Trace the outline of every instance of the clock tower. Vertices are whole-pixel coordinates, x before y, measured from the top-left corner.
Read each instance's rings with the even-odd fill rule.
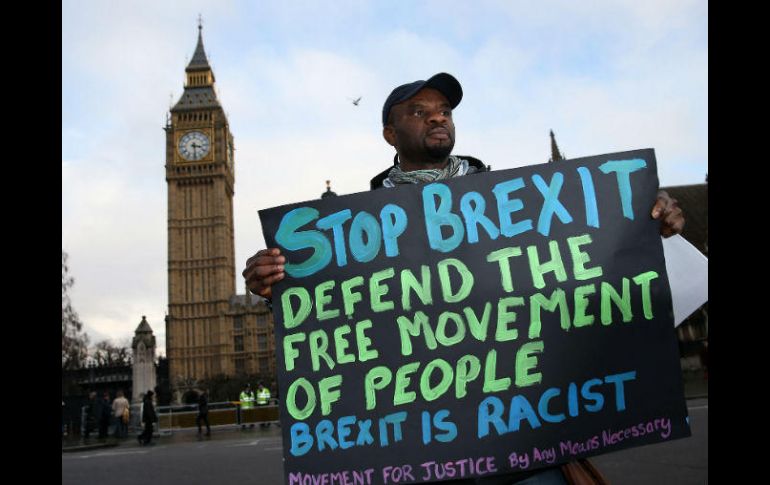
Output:
[[[219,374],[229,374],[232,347],[228,330],[233,325],[226,314],[230,309],[230,299],[235,293],[234,231],[233,212],[234,178],[233,139],[226,116],[217,98],[214,88],[215,77],[207,59],[202,40],[202,27],[199,23],[197,44],[192,58],[185,70],[186,80],[181,98],[171,109],[166,125],[166,160],[165,169],[168,192],[168,313],[166,319],[166,345],[171,383],[175,389],[188,380],[206,378]]]

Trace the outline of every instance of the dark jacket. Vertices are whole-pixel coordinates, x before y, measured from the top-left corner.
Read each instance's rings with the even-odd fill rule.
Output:
[[[207,415],[208,411],[208,400],[205,394],[201,394],[199,397],[198,406],[198,411],[199,415]]]
[[[486,165],[480,160],[470,156],[462,155],[454,155],[457,157],[463,159],[468,160],[470,166],[475,169],[472,173],[477,173],[491,171],[491,166]],[[383,187],[383,182],[388,176],[388,174],[392,168],[392,165],[371,179],[370,184],[370,190],[378,189]],[[398,162],[397,155],[395,155],[393,165],[395,166]]]
[[[101,422],[109,422],[112,412],[111,404],[108,399],[101,397],[103,398],[98,398],[97,411],[97,419]]]
[[[559,465],[554,466],[532,471],[514,472],[488,477],[482,477],[435,482],[438,483],[450,483],[453,485],[476,485],[480,484],[491,485],[508,485],[528,478],[539,474],[549,469],[558,467]],[[481,173],[491,171],[491,166],[486,165],[481,161],[473,157],[462,155],[455,155],[459,158],[468,160],[470,167],[468,174]],[[370,180],[370,185],[371,190],[379,189],[383,187],[383,182],[387,177],[392,167],[391,166]],[[398,163],[397,154],[394,158],[394,166]]]
[[[146,423],[147,422],[154,422],[158,419],[153,405],[152,398],[146,396],[143,401],[142,421]]]
[[[101,407],[99,400],[95,398],[96,399],[89,399],[87,407],[87,423],[92,426],[99,420]]]

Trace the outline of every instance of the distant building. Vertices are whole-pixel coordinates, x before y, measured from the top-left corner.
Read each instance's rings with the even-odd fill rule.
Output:
[[[81,368],[62,370],[62,400],[65,404],[63,411],[63,418],[68,434],[78,434],[81,427],[82,407],[87,404],[89,391],[96,391],[100,397],[105,390],[113,400],[118,390],[122,390],[127,398],[134,403],[139,402],[148,389],[156,392],[156,402],[161,405],[169,404],[171,395],[168,389],[168,373],[167,358],[156,358],[156,342],[151,328],[144,315],[136,330],[132,343],[132,355],[128,362],[117,364],[104,363],[100,364],[93,360]]]
[[[321,198],[336,197],[337,195],[335,192],[331,191],[330,184],[330,180],[327,180],[326,183],[327,187],[326,192],[322,193]]]

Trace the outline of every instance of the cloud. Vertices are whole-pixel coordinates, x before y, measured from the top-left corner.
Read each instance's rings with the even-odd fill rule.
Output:
[[[160,191],[162,180],[156,182],[159,187],[135,182],[135,174],[127,175],[125,170],[88,160],[64,161],[62,168],[62,249],[70,254],[71,271],[77,282],[72,289],[73,303],[81,318],[94,333],[101,332],[102,338],[132,335],[136,325],[132,321],[140,321],[143,314],[161,316],[153,326],[158,336],[166,301],[166,228],[165,211],[157,209],[165,206],[164,194]]]
[[[197,14],[204,14],[204,44],[217,78],[220,101],[227,112],[236,147],[236,176],[234,206],[237,292],[244,292],[240,272],[247,257],[264,245],[256,210],[321,197],[327,179],[338,194],[366,191],[369,179],[390,165],[394,151],[381,139],[381,103],[395,86],[443,71],[455,74],[466,92],[456,112],[457,153],[477,156],[497,170],[546,161],[550,155],[549,128],[554,130],[561,148],[570,158],[644,147],[656,148],[661,182],[670,185],[701,182],[708,167],[707,3],[698,1],[522,2],[491,0],[471,3],[443,1],[381,3],[353,1],[337,2],[331,10],[326,2],[114,2],[66,0],[62,15],[62,246],[70,255],[75,284],[72,303],[95,334],[115,337],[132,334],[144,314],[160,339],[165,333],[163,318],[167,307],[165,137],[162,128],[169,105],[181,96],[186,62],[195,48]],[[353,106],[348,98],[363,96],[359,106]]]

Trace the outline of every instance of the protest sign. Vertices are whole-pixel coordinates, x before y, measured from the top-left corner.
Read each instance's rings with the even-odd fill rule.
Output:
[[[272,287],[285,474],[288,484],[417,483],[531,470],[609,451],[689,436],[670,293],[657,221],[649,216],[659,188],[654,150],[646,149],[537,165],[294,204],[260,211],[266,242],[286,255],[286,278]]]

